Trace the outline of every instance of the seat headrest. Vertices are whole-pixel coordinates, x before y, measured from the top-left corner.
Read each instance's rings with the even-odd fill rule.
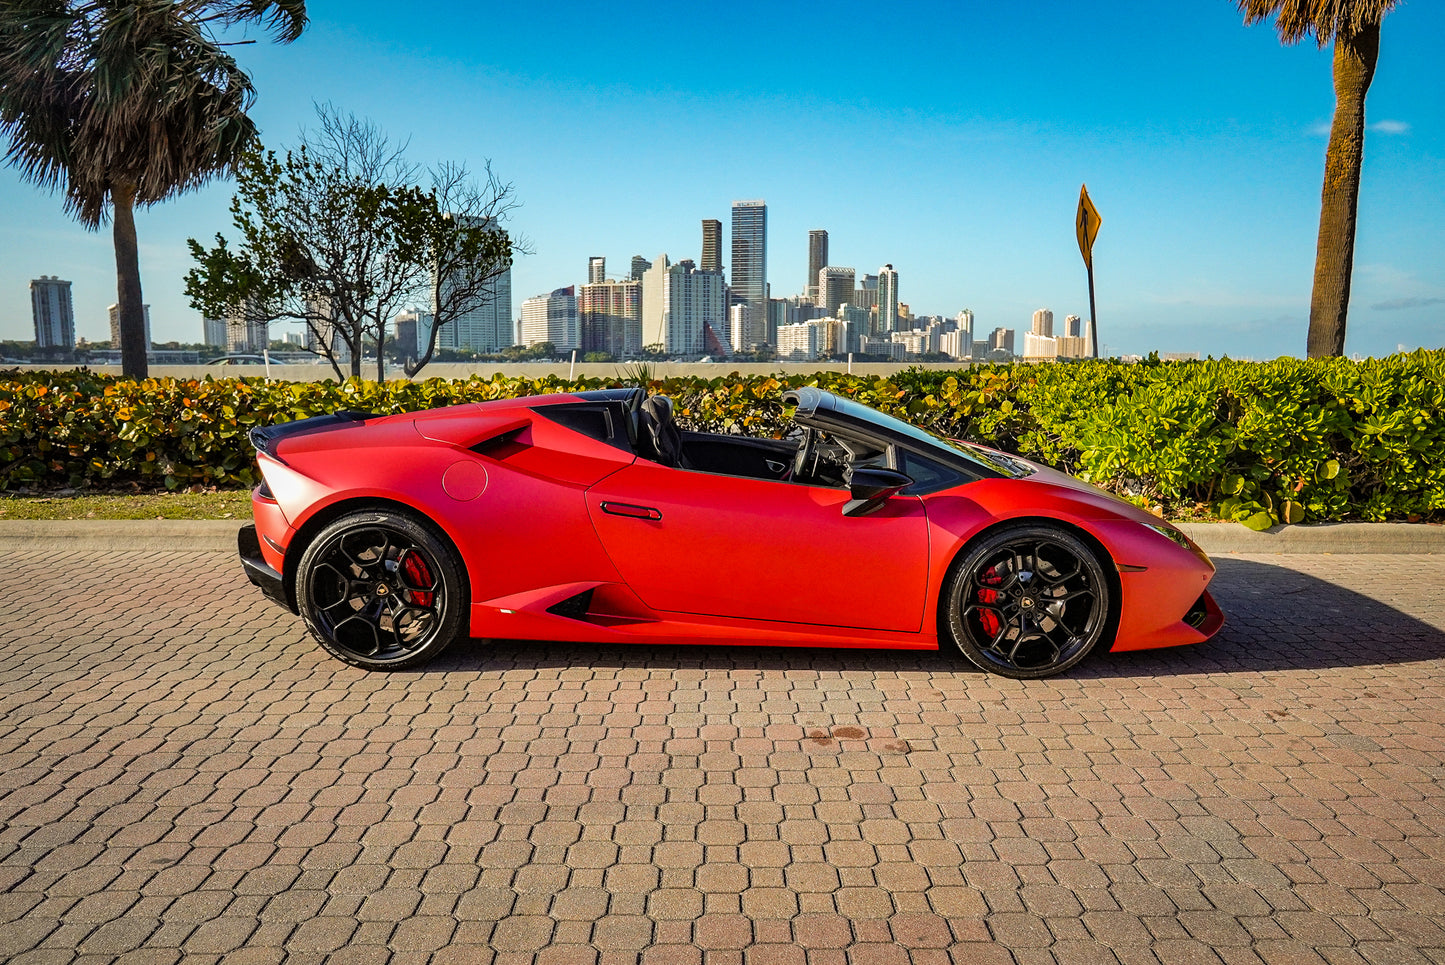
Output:
[[[681,465],[681,434],[673,419],[673,404],[667,396],[654,395],[648,397],[642,404],[639,414],[639,435],[652,451],[653,459],[665,465],[675,467]]]

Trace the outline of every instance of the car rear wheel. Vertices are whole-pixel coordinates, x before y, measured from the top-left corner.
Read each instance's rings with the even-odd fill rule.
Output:
[[[372,670],[404,668],[421,664],[437,656],[463,633],[466,591],[461,565],[453,548],[428,525],[408,515],[389,511],[367,511],[341,517],[324,528],[304,551],[297,571],[296,592],[298,607],[309,629],[327,651],[347,663]]]
[[[1102,640],[1109,623],[1110,587],[1099,559],[1079,538],[1061,528],[1045,524],[1001,529],[989,535],[957,562],[945,584],[944,597],[947,626],[958,649],[979,668],[1017,679],[1036,679],[1060,673],[1076,665]]]

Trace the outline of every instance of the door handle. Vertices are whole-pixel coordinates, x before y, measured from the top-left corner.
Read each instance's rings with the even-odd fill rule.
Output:
[[[662,513],[655,508],[631,504],[603,501],[600,506],[603,512],[613,515],[641,519],[658,521],[662,519]]]

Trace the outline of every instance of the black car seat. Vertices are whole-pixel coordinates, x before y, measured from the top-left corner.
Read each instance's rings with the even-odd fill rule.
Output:
[[[670,467],[679,467],[683,465],[681,433],[674,421],[672,402],[667,396],[651,395],[643,402],[639,411],[638,454]]]

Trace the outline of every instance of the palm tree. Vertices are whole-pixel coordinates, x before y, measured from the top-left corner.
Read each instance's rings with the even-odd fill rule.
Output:
[[[11,142],[5,159],[34,184],[64,191],[65,207],[87,228],[98,229],[110,213],[116,259],[123,372],[130,378],[147,376],[146,348],[134,210],[196,187],[233,168],[256,137],[256,128],[246,113],[255,96],[253,86],[217,35],[228,28],[249,23],[261,25],[283,43],[296,39],[306,24],[305,0],[6,0],[0,7],[0,129]]]
[[[1365,130],[1364,104],[1377,62],[1382,18],[1396,6],[1399,0],[1235,0],[1248,25],[1273,17],[1282,43],[1291,44],[1311,35],[1321,48],[1334,41],[1333,74],[1336,106],[1326,153],[1321,213],[1307,343],[1308,357],[1342,356],[1344,349]]]

